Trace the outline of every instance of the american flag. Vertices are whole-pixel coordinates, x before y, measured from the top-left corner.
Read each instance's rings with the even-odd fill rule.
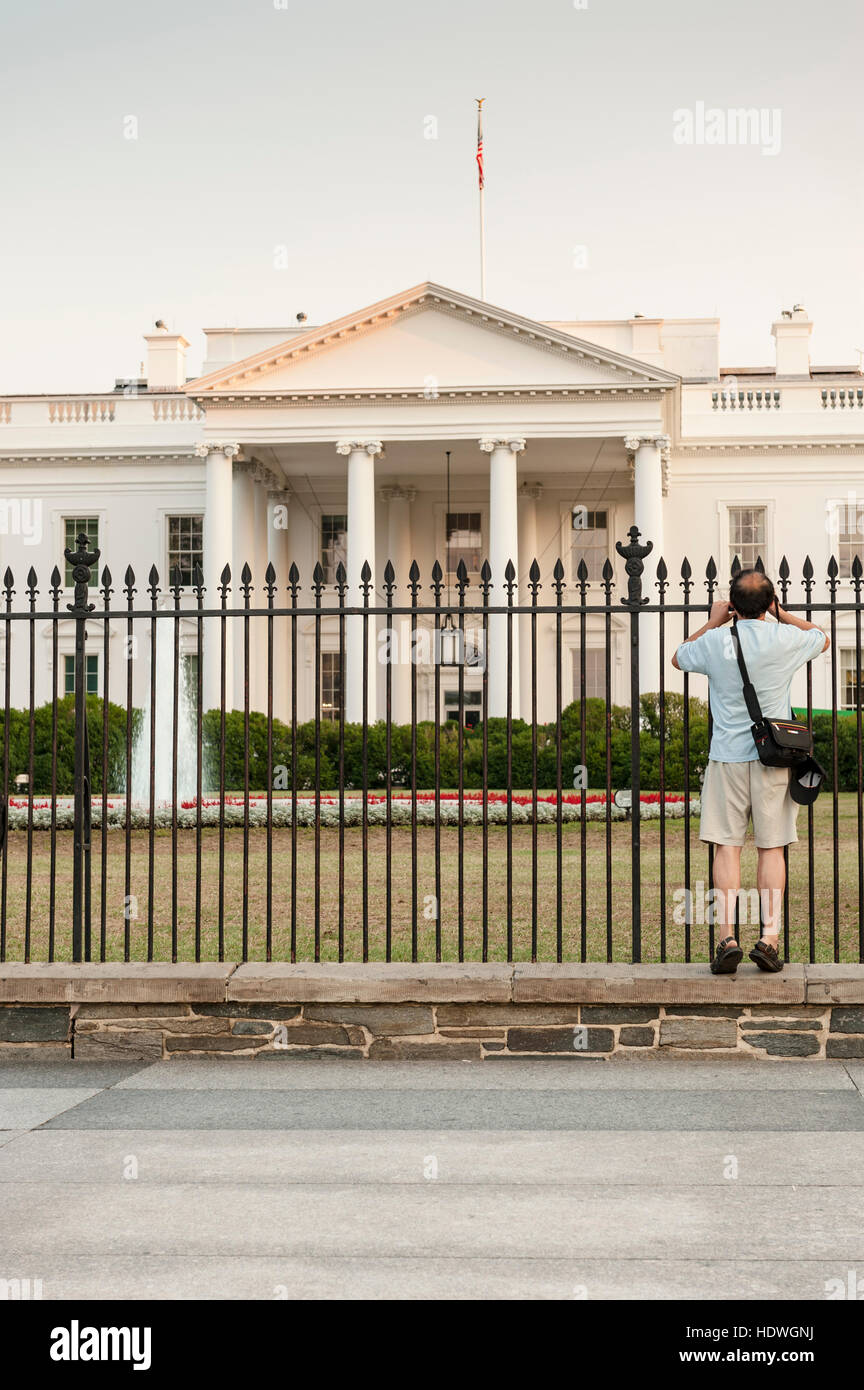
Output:
[[[484,186],[483,151],[482,114],[482,98],[478,102],[478,124],[476,160],[478,165],[479,187],[482,190]]]

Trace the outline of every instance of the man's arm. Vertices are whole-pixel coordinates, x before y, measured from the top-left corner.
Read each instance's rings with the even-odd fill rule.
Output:
[[[694,641],[711,629],[721,627],[730,620],[732,613],[731,606],[727,600],[718,600],[713,603],[707,622],[695,632],[689,635],[680,645],[684,645]],[[672,659],[672,664],[675,669],[681,669],[677,659],[677,647]]]
[[[788,612],[782,608],[778,604],[776,610],[778,621],[785,624],[790,625],[804,631],[816,630],[818,625],[801,618]],[[823,653],[829,649],[830,645],[830,638],[825,634],[824,639]]]

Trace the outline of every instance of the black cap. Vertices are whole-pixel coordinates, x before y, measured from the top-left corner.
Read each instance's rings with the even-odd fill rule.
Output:
[[[790,795],[795,802],[802,805],[808,805],[815,802],[826,774],[821,765],[811,756],[792,766],[790,780]]]

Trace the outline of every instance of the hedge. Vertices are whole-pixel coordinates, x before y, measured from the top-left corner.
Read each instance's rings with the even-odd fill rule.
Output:
[[[585,708],[587,787],[603,788],[606,778],[606,705],[601,699],[588,699]],[[657,695],[644,695],[640,702],[641,779],[643,790],[658,790],[660,721]],[[666,789],[672,792],[684,790],[683,695],[672,693],[666,696]],[[612,786],[616,789],[630,785],[630,707],[612,706],[609,712]],[[73,791],[74,696],[58,701],[57,790],[63,796]],[[125,785],[126,710],[119,705],[108,704],[108,791],[121,794]],[[51,705],[36,709],[34,719],[34,791],[41,796],[51,791]],[[690,789],[697,792],[708,755],[707,705],[692,697],[689,712]],[[244,783],[244,712],[235,710],[226,713],[225,764],[226,788],[237,791]],[[264,790],[268,778],[266,717],[254,711],[249,715],[249,776],[251,789]],[[562,713],[562,758],[564,786],[572,790],[575,768],[580,764],[580,706],[574,701]],[[14,778],[28,767],[29,716],[26,711],[12,710],[9,723],[9,792],[15,792]],[[855,790],[857,765],[856,720],[842,719],[838,721],[839,789]],[[513,787],[529,789],[532,778],[532,732],[529,724],[516,720],[512,731]],[[506,720],[492,718],[488,727],[488,785],[494,789],[506,786]],[[339,725],[323,720],[320,726],[320,772],[322,789],[338,786]],[[92,791],[101,793],[103,776],[102,700],[90,695],[88,699]],[[300,790],[315,788],[315,724],[313,720],[297,727],[297,777]],[[537,727],[538,785],[547,789],[556,785],[556,730],[554,722]],[[273,764],[275,789],[291,787],[291,726],[273,720]],[[367,742],[368,782],[372,790],[385,784],[386,727],[381,721],[369,727]],[[482,727],[463,730],[464,786],[474,791],[482,786]],[[218,781],[219,710],[209,710],[202,717],[206,789],[212,789]],[[393,786],[409,786],[411,761],[411,726],[391,727]],[[447,721],[440,729],[441,786],[457,786],[459,729],[455,721]],[[434,723],[425,721],[417,726],[417,786],[434,786]],[[345,725],[345,784],[349,789],[362,787],[362,726]],[[816,756],[826,769],[831,788],[831,717],[822,713],[814,718]],[[135,709],[132,729],[138,730],[143,714]],[[5,730],[0,710],[0,757]]]

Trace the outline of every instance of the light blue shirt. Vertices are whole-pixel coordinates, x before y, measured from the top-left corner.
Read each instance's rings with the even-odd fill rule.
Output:
[[[682,644],[677,650],[677,662],[682,671],[708,676],[713,726],[709,758],[719,762],[747,762],[757,760],[758,756],[751,732],[752,723],[743,696],[743,681],[737,661],[730,623],[707,631],[695,640]],[[790,686],[795,672],[823,650],[825,634],[819,629],[802,630],[790,625],[755,619],[738,621],[737,626],[744,658],[764,717],[785,719],[791,716]]]

